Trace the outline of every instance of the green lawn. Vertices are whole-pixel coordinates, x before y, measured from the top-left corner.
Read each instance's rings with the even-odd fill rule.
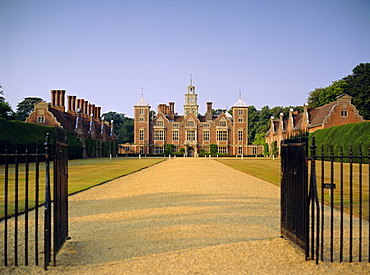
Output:
[[[68,163],[69,167],[68,192],[72,194],[102,183],[131,173],[155,164],[165,159],[153,158],[132,159],[130,158],[94,158],[92,159],[86,159],[70,160]],[[8,196],[9,200],[8,205],[8,213],[12,215],[15,211],[15,165],[9,165]],[[19,164],[19,177],[18,182],[19,190],[18,194],[19,208],[19,212],[24,211],[25,207],[26,188],[25,187],[25,164]],[[28,194],[30,208],[35,206],[36,199],[35,164],[31,163],[29,170],[29,189]],[[5,179],[4,169],[6,165],[0,165],[0,218],[4,217],[4,208],[5,198],[4,200],[5,189],[4,185]],[[39,198],[40,205],[44,202],[45,179],[45,163],[40,163]],[[51,162],[51,180],[53,177]]]
[[[280,159],[260,158],[244,158],[244,160],[238,159],[217,159],[217,161],[246,173],[254,176],[274,184],[280,187],[281,172]],[[330,197],[328,189],[324,189],[322,194],[322,183],[331,183],[330,166],[330,162],[326,161],[325,162],[317,161],[316,164],[316,170],[318,190],[318,194],[321,202],[322,195],[324,195],[324,203],[328,205],[330,204]],[[367,164],[362,166],[362,217],[369,220],[369,169]],[[353,209],[354,213],[359,214],[360,188],[360,173],[359,164],[355,163],[352,167],[353,179],[352,178],[353,186]],[[345,211],[349,212],[350,204],[350,163],[343,163],[343,189],[344,207]],[[333,181],[336,185],[336,189],[334,189],[334,204],[336,208],[340,208],[340,163],[334,163]],[[322,177],[322,165],[324,168],[324,177]]]
[[[270,158],[244,158],[243,160],[239,159],[217,159],[217,161],[241,171],[254,176],[272,183],[280,187],[280,175],[281,163],[279,158],[274,160]]]

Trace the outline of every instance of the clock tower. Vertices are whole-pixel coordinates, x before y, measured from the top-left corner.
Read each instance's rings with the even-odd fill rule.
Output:
[[[195,92],[195,88],[192,84],[192,78],[191,78],[187,93],[185,95],[184,114],[185,117],[192,113],[193,114],[196,116],[198,116],[198,111],[199,105],[197,105],[197,95]]]

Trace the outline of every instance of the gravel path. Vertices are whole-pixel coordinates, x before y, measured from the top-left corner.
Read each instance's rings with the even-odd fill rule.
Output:
[[[213,160],[196,158],[179,158],[169,160],[143,170],[69,197],[70,221],[69,230],[71,238],[57,256],[57,266],[48,268],[47,274],[67,273],[72,274],[227,274],[353,274],[370,273],[370,263],[321,263],[317,266],[311,261],[304,261],[303,253],[285,240],[280,238],[280,189],[269,183],[228,167]],[[24,273],[44,273],[40,267],[20,267],[1,270],[5,272]]]

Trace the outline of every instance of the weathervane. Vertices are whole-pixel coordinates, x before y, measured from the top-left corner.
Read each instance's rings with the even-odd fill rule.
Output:
[[[192,87],[192,74],[190,74],[190,84]]]

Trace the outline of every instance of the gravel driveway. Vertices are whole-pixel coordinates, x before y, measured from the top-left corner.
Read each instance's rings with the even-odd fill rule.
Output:
[[[280,236],[280,189],[269,183],[226,166],[216,161],[202,158],[176,158],[74,195],[69,198],[70,219],[69,232],[71,238],[57,256],[57,266],[48,268],[47,274],[182,274],[347,274],[370,273],[369,263],[321,263],[317,266],[313,261],[304,261],[304,254]],[[40,267],[20,267],[13,269],[5,269],[4,272],[27,273],[44,273]]]

